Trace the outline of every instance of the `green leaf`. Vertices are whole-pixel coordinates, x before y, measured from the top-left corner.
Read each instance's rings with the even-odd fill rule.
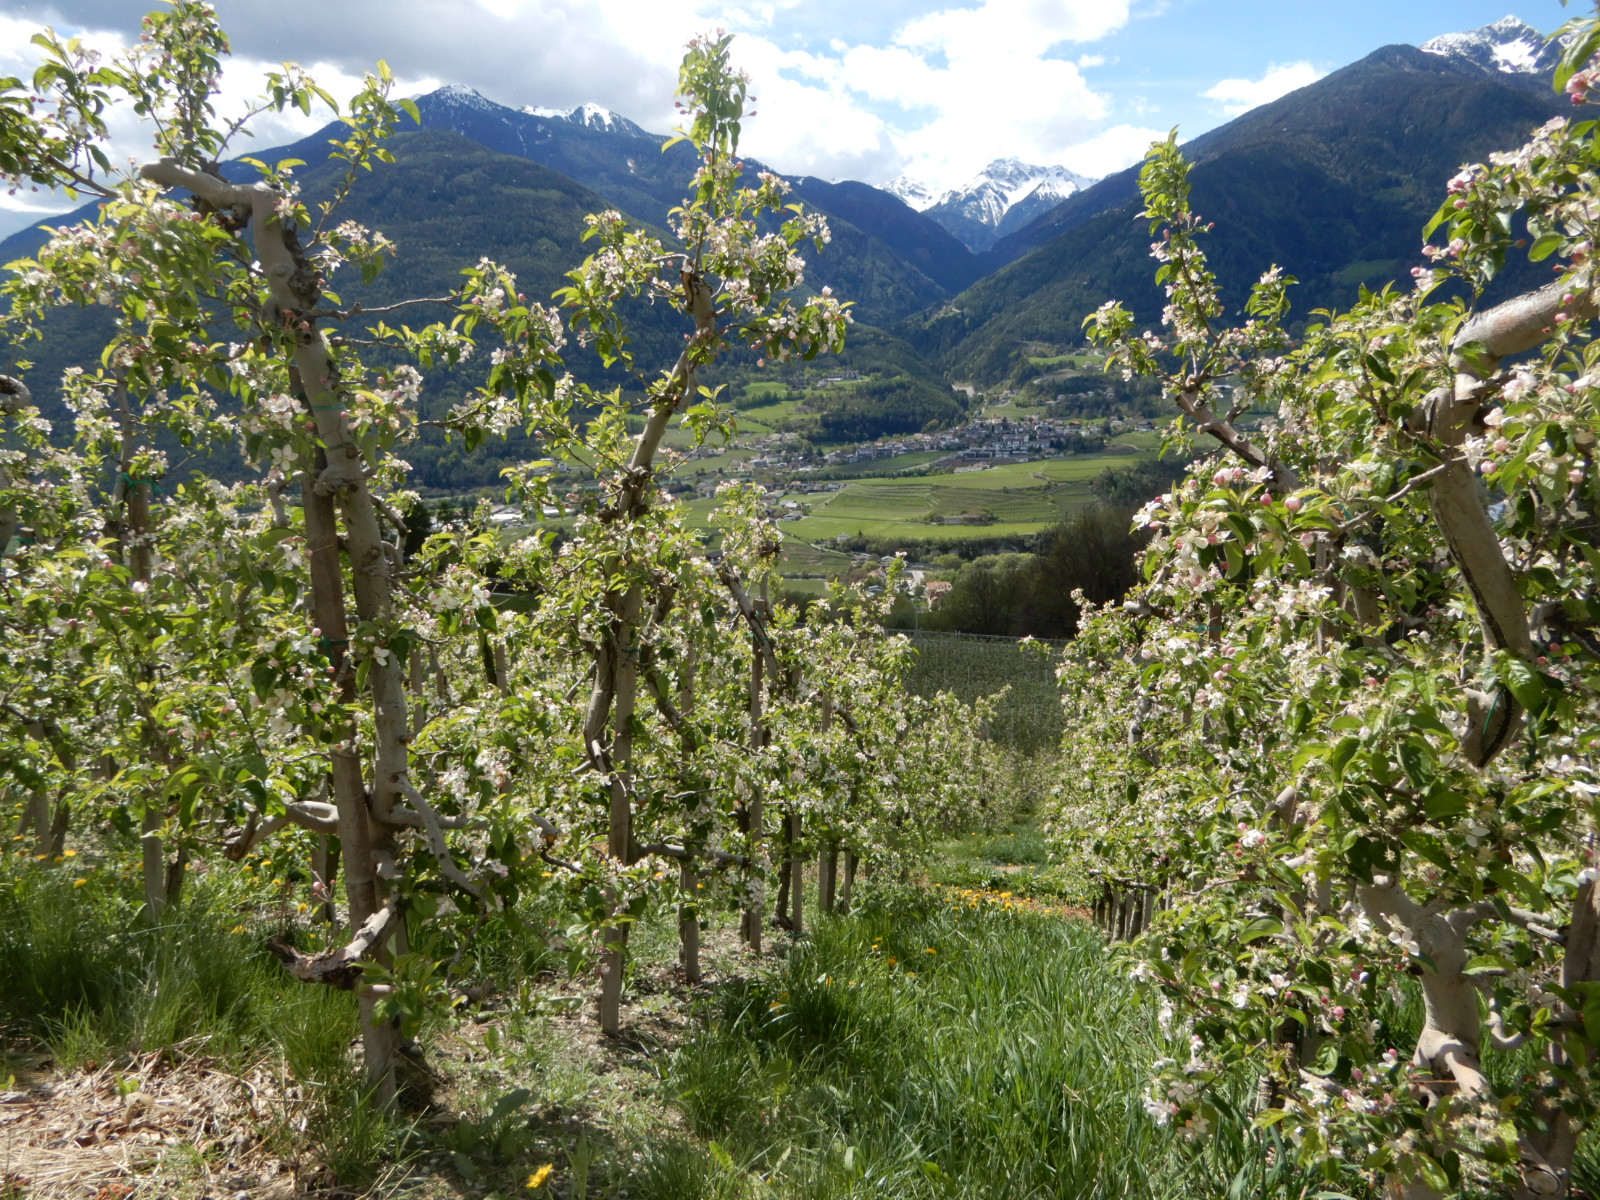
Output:
[[[1518,702],[1531,713],[1541,713],[1545,706],[1547,691],[1545,680],[1532,665],[1520,659],[1508,658],[1502,666],[1502,676],[1506,685]]]
[[[1415,1157],[1424,1182],[1435,1191],[1445,1193],[1451,1191],[1450,1180],[1444,1168],[1433,1158],[1427,1154],[1419,1151]]]
[[[1240,944],[1249,944],[1250,942],[1282,933],[1284,927],[1282,922],[1276,919],[1267,917],[1260,917],[1249,922],[1239,931],[1238,940]]]
[[[1558,249],[1564,240],[1563,235],[1555,233],[1548,233],[1535,240],[1529,250],[1529,259],[1534,262],[1542,262]]]
[[[1354,736],[1343,738],[1334,748],[1329,757],[1329,762],[1336,784],[1342,783],[1344,771],[1360,747],[1360,740]]]

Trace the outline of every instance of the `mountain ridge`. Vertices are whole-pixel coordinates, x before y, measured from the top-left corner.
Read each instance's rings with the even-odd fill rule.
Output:
[[[1258,273],[1276,262],[1303,282],[1294,292],[1295,311],[1348,306],[1360,285],[1405,278],[1421,247],[1420,231],[1459,164],[1523,142],[1530,130],[1569,106],[1544,77],[1537,91],[1524,85],[1525,76],[1506,74],[1464,60],[1398,45],[1384,47],[1299,91],[1253,110],[1187,143],[1195,209],[1218,225],[1205,244],[1229,303],[1238,306]],[[985,276],[951,301],[901,323],[897,330],[953,377],[990,382],[1017,377],[1029,342],[1079,343],[1083,318],[1107,298],[1122,298],[1144,323],[1158,324],[1161,307],[1140,212],[1137,166],[1108,177],[1001,241],[984,257]]]

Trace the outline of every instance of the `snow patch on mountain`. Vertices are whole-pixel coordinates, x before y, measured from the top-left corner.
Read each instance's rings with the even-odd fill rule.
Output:
[[[448,84],[429,94],[427,98],[434,99],[458,108],[482,110],[494,110],[502,107],[469,86],[458,84]]]
[[[595,104],[581,104],[575,109],[547,109],[537,104],[529,104],[522,110],[532,117],[543,117],[584,126],[590,130],[625,130],[635,123]]]
[[[1060,202],[1092,182],[1060,166],[1041,166],[1025,163],[1015,158],[996,159],[964,186],[945,193],[936,203],[939,209],[952,212],[991,228],[997,228],[1007,215],[1020,204],[1030,200],[1038,202]]]
[[[1513,16],[1508,16],[1479,29],[1440,36],[1425,43],[1420,47],[1422,51],[1474,66],[1487,72],[1511,75],[1542,75],[1554,69],[1560,59],[1561,47],[1559,43],[1547,43],[1542,33]]]
[[[906,174],[902,174],[879,186],[881,190],[896,196],[910,207],[919,212],[924,211],[939,202],[941,196],[925,183]]]

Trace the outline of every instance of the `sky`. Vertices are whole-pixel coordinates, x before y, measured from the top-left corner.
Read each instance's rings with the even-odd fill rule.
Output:
[[[262,72],[285,60],[301,63],[335,96],[347,96],[376,59],[386,59],[406,94],[420,94],[446,83],[466,84],[498,103],[567,108],[592,101],[659,132],[675,124],[672,97],[683,44],[693,34],[720,28],[735,33],[734,58],[751,75],[756,115],[744,123],[743,151],[783,172],[882,183],[904,172],[938,190],[961,185],[994,158],[1015,157],[1096,178],[1136,162],[1150,142],[1175,127],[1190,138],[1389,44],[1420,42],[1513,15],[1548,33],[1574,12],[1551,0],[1105,0],[334,0],[318,6],[271,5],[258,0],[212,0],[234,47],[218,106],[225,111],[256,95]],[[29,37],[46,23],[108,54],[134,40],[147,5],[139,0],[0,0],[0,75],[28,76],[37,62]],[[0,196],[0,237],[67,206],[58,196],[25,192]],[[251,152],[297,139],[330,119],[326,111],[264,121]],[[119,158],[147,151],[131,113],[113,122]]]

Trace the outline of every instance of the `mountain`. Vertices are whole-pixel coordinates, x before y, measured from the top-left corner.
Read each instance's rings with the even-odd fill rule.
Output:
[[[682,202],[697,164],[692,148],[682,141],[663,154],[665,138],[597,105],[586,104],[570,110],[531,107],[519,110],[498,104],[470,88],[452,85],[416,99],[424,128],[453,130],[492,150],[537,162],[588,186],[625,213],[662,225],[669,210]],[[795,187],[807,204],[829,217],[832,242],[822,251],[806,248],[810,284],[831,286],[836,293],[857,303],[859,316],[880,323],[896,320],[953,294],[977,278],[980,270],[970,251],[949,237],[939,224],[890,195],[859,183],[837,184],[809,178]],[[750,173],[764,169],[758,161],[746,160]]]
[[[871,230],[873,236],[952,295],[975,281],[982,272],[978,260],[964,244],[938,224],[924,216],[896,195],[860,182],[846,181],[834,183],[807,176],[791,177],[793,195],[807,205],[862,230]]]
[[[1460,164],[1523,143],[1531,129],[1570,106],[1543,75],[1501,69],[1520,60],[1521,30],[1502,22],[1446,44],[1487,50],[1486,54],[1429,51],[1392,45],[1189,142],[1193,206],[1217,226],[1204,244],[1234,312],[1256,276],[1274,262],[1302,281],[1292,292],[1296,314],[1353,303],[1359,286],[1404,279],[1419,259],[1420,231]],[[1137,188],[1138,168],[1129,168],[1074,195],[1025,227],[998,240],[985,257],[993,272],[949,303],[902,324],[899,332],[956,378],[995,381],[1025,373],[1029,342],[1080,343],[1082,319],[1108,297],[1121,298],[1148,324],[1159,322],[1161,305]],[[1512,282],[1534,277],[1526,264],[1507,273]]]
[[[919,212],[923,212],[938,202],[941,196],[927,184],[906,174],[902,174],[882,185],[879,189],[900,199],[910,207]]]
[[[1013,158],[995,159],[963,187],[950,190],[924,211],[974,251],[987,250],[1000,236],[1022,227],[1092,183],[1060,166],[1035,166]]]
[[[397,133],[388,144],[396,161],[360,175],[338,215],[384,231],[398,246],[394,258],[369,287],[353,271],[332,281],[343,302],[378,306],[401,298],[446,295],[460,283],[460,270],[487,255],[511,268],[528,295],[544,298],[564,282],[564,273],[583,256],[584,215],[606,206],[603,198],[565,175],[525,160],[494,153],[456,133],[424,129]],[[111,329],[105,310],[63,308],[50,311],[44,341],[0,350],[35,364],[27,373],[45,416],[70,430],[71,419],[56,402],[54,385],[67,365],[96,366]],[[534,447],[518,434],[467,454],[460,443],[430,436],[406,451],[420,486],[465,488],[498,484],[500,469],[531,456]],[[290,146],[261,153],[264,159],[301,158],[298,178],[307,196],[325,196],[345,164],[327,158],[326,138],[317,135]],[[458,368],[437,367],[429,373],[423,415],[436,416],[483,378],[483,362],[473,360]],[[670,362],[681,344],[682,330],[664,308],[641,305],[640,353],[646,362]],[[226,447],[212,460],[197,458],[175,444],[168,447],[175,478],[197,469],[226,478],[238,474],[238,454]],[[28,230],[0,242],[0,263],[33,253],[42,236]],[[405,316],[414,325],[449,316],[449,308],[423,306]],[[573,368],[599,381],[599,367],[569,346]],[[229,163],[224,172],[235,179],[247,178],[247,168]],[[72,216],[92,219],[96,205],[89,205]]]
[[[1512,15],[1476,30],[1440,36],[1422,44],[1421,51],[1490,73],[1521,78],[1536,87],[1542,87],[1559,63],[1563,47],[1557,42],[1548,42],[1540,32]]]

